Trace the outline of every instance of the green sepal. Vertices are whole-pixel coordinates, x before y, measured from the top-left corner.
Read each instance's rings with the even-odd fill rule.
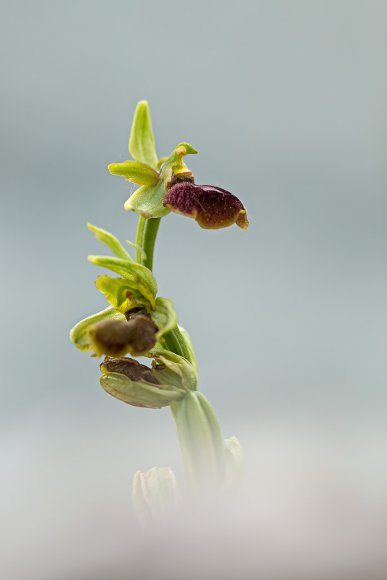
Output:
[[[160,180],[155,186],[143,186],[136,190],[127,200],[124,205],[126,211],[132,210],[138,213],[147,219],[152,218],[159,218],[171,213],[169,209],[163,206],[163,201],[165,193],[165,183]]]
[[[159,408],[170,405],[171,402],[180,401],[186,394],[183,390],[167,385],[156,385],[142,381],[137,382],[120,373],[107,372],[100,377],[100,384],[105,391],[114,397],[129,404],[137,406],[142,406],[150,408]]]
[[[156,336],[157,341],[166,333],[176,326],[177,322],[177,317],[176,312],[174,308],[173,303],[170,299],[163,298],[161,297],[157,297],[155,303],[155,308],[150,314],[153,321],[156,325],[158,329]]]
[[[108,308],[84,319],[77,323],[70,331],[70,339],[79,350],[84,351],[95,351],[89,335],[89,331],[95,324],[105,320],[114,319],[121,320],[125,320],[125,316],[113,308],[109,306]]]
[[[186,391],[194,391],[197,389],[198,377],[196,370],[192,364],[188,362],[185,358],[170,351],[160,348],[155,348],[146,355],[146,356],[154,359],[152,371],[153,376],[161,383],[175,386]]]
[[[101,275],[97,277],[95,284],[96,288],[102,292],[109,303],[116,309],[124,315],[131,308],[143,306],[149,311],[151,307],[151,303],[146,299],[144,297],[140,290],[134,288],[131,282],[124,278],[114,278],[107,275]]]
[[[110,248],[115,255],[119,258],[132,261],[130,254],[126,251],[117,238],[112,234],[103,229],[88,223],[87,226],[91,232],[93,232],[96,238]]]
[[[149,107],[147,101],[143,100],[138,103],[136,109],[133,120],[129,142],[129,151],[135,160],[149,165],[152,167],[157,168],[158,158],[156,152],[154,136],[150,116]]]
[[[108,169],[111,174],[121,176],[125,178],[125,180],[135,183],[142,186],[155,185],[159,179],[159,173],[153,169],[150,165],[132,160],[128,160],[121,163],[112,163],[108,165]]]
[[[96,256],[92,255],[87,257],[91,263],[111,270],[129,281],[133,292],[139,292],[149,303],[152,309],[155,307],[155,297],[157,293],[157,283],[151,271],[143,265],[119,258],[106,256]]]

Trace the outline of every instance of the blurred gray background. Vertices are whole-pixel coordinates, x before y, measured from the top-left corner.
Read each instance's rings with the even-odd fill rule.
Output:
[[[161,225],[154,266],[161,295],[173,298],[182,324],[190,331],[198,354],[201,387],[217,410],[225,435],[238,434],[247,451],[248,465],[257,466],[256,449],[263,430],[279,433],[278,454],[289,430],[322,428],[323,439],[336,432],[358,451],[366,431],[373,451],[386,415],[387,332],[386,125],[387,4],[382,1],[254,1],[228,2],[44,1],[2,3],[0,33],[2,62],[1,119],[1,196],[2,300],[1,477],[3,489],[0,500],[6,579],[97,578],[96,571],[115,562],[131,520],[130,481],[134,469],[170,464],[180,475],[179,452],[169,411],[136,410],[108,397],[99,386],[97,361],[79,353],[68,341],[68,329],[81,318],[104,307],[104,297],[93,287],[98,270],[86,261],[87,254],[103,250],[84,225],[88,221],[114,232],[122,240],[135,238],[136,217],[122,210],[130,191],[124,181],[107,173],[107,163],[128,159],[127,144],[134,109],[139,99],[149,100],[159,156],[168,154],[179,141],[190,141],[200,152],[187,160],[198,181],[228,188],[245,202],[250,217],[250,230],[202,231],[195,222],[172,214]],[[380,452],[374,465],[382,466],[387,457]],[[370,481],[380,481],[381,474],[374,471]]]

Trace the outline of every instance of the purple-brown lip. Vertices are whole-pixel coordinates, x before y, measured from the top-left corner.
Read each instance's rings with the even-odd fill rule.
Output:
[[[177,183],[168,189],[164,198],[163,205],[173,211],[195,219],[201,227],[208,229],[217,229],[227,227],[234,224],[234,223],[243,229],[247,229],[248,225],[247,213],[241,201],[233,194],[221,188],[210,185],[199,185],[186,181],[185,182]]]

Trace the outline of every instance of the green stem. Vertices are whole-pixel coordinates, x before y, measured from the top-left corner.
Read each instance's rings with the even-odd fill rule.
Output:
[[[161,218],[154,218],[146,219],[140,215],[138,221],[136,240],[137,249],[136,254],[136,261],[142,264],[152,271],[153,266],[153,261],[154,249]],[[189,362],[194,363],[189,349],[187,346],[184,338],[178,327],[165,334],[162,340],[164,348],[186,358]]]
[[[210,404],[203,394],[197,391],[190,391],[183,400],[171,403],[171,410],[175,421],[183,459],[184,467],[191,490],[195,492],[219,490],[224,477],[225,465],[225,446],[218,420]],[[152,270],[155,243],[161,218],[146,219],[140,216],[138,222],[136,241],[138,248],[136,254],[136,261]],[[194,355],[177,325],[162,338],[163,347],[185,358],[195,366]]]
[[[146,219],[140,215],[138,222],[136,240],[136,244],[138,247],[136,253],[136,258],[137,262],[142,264],[150,270],[153,268],[153,261],[154,249],[161,218],[154,218]]]
[[[211,405],[201,392],[191,390],[183,400],[171,404],[172,413],[175,421],[182,454],[184,468],[191,492],[210,491],[219,490],[223,481],[225,469],[225,455],[224,442],[219,424]]]

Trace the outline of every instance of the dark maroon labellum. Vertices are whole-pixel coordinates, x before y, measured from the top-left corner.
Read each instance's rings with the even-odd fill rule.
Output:
[[[174,185],[167,191],[164,198],[163,205],[173,211],[195,219],[201,227],[209,229],[217,229],[226,227],[235,224],[244,229],[247,229],[248,223],[246,211],[241,201],[233,194],[221,188],[209,185],[199,185],[184,181]]]

